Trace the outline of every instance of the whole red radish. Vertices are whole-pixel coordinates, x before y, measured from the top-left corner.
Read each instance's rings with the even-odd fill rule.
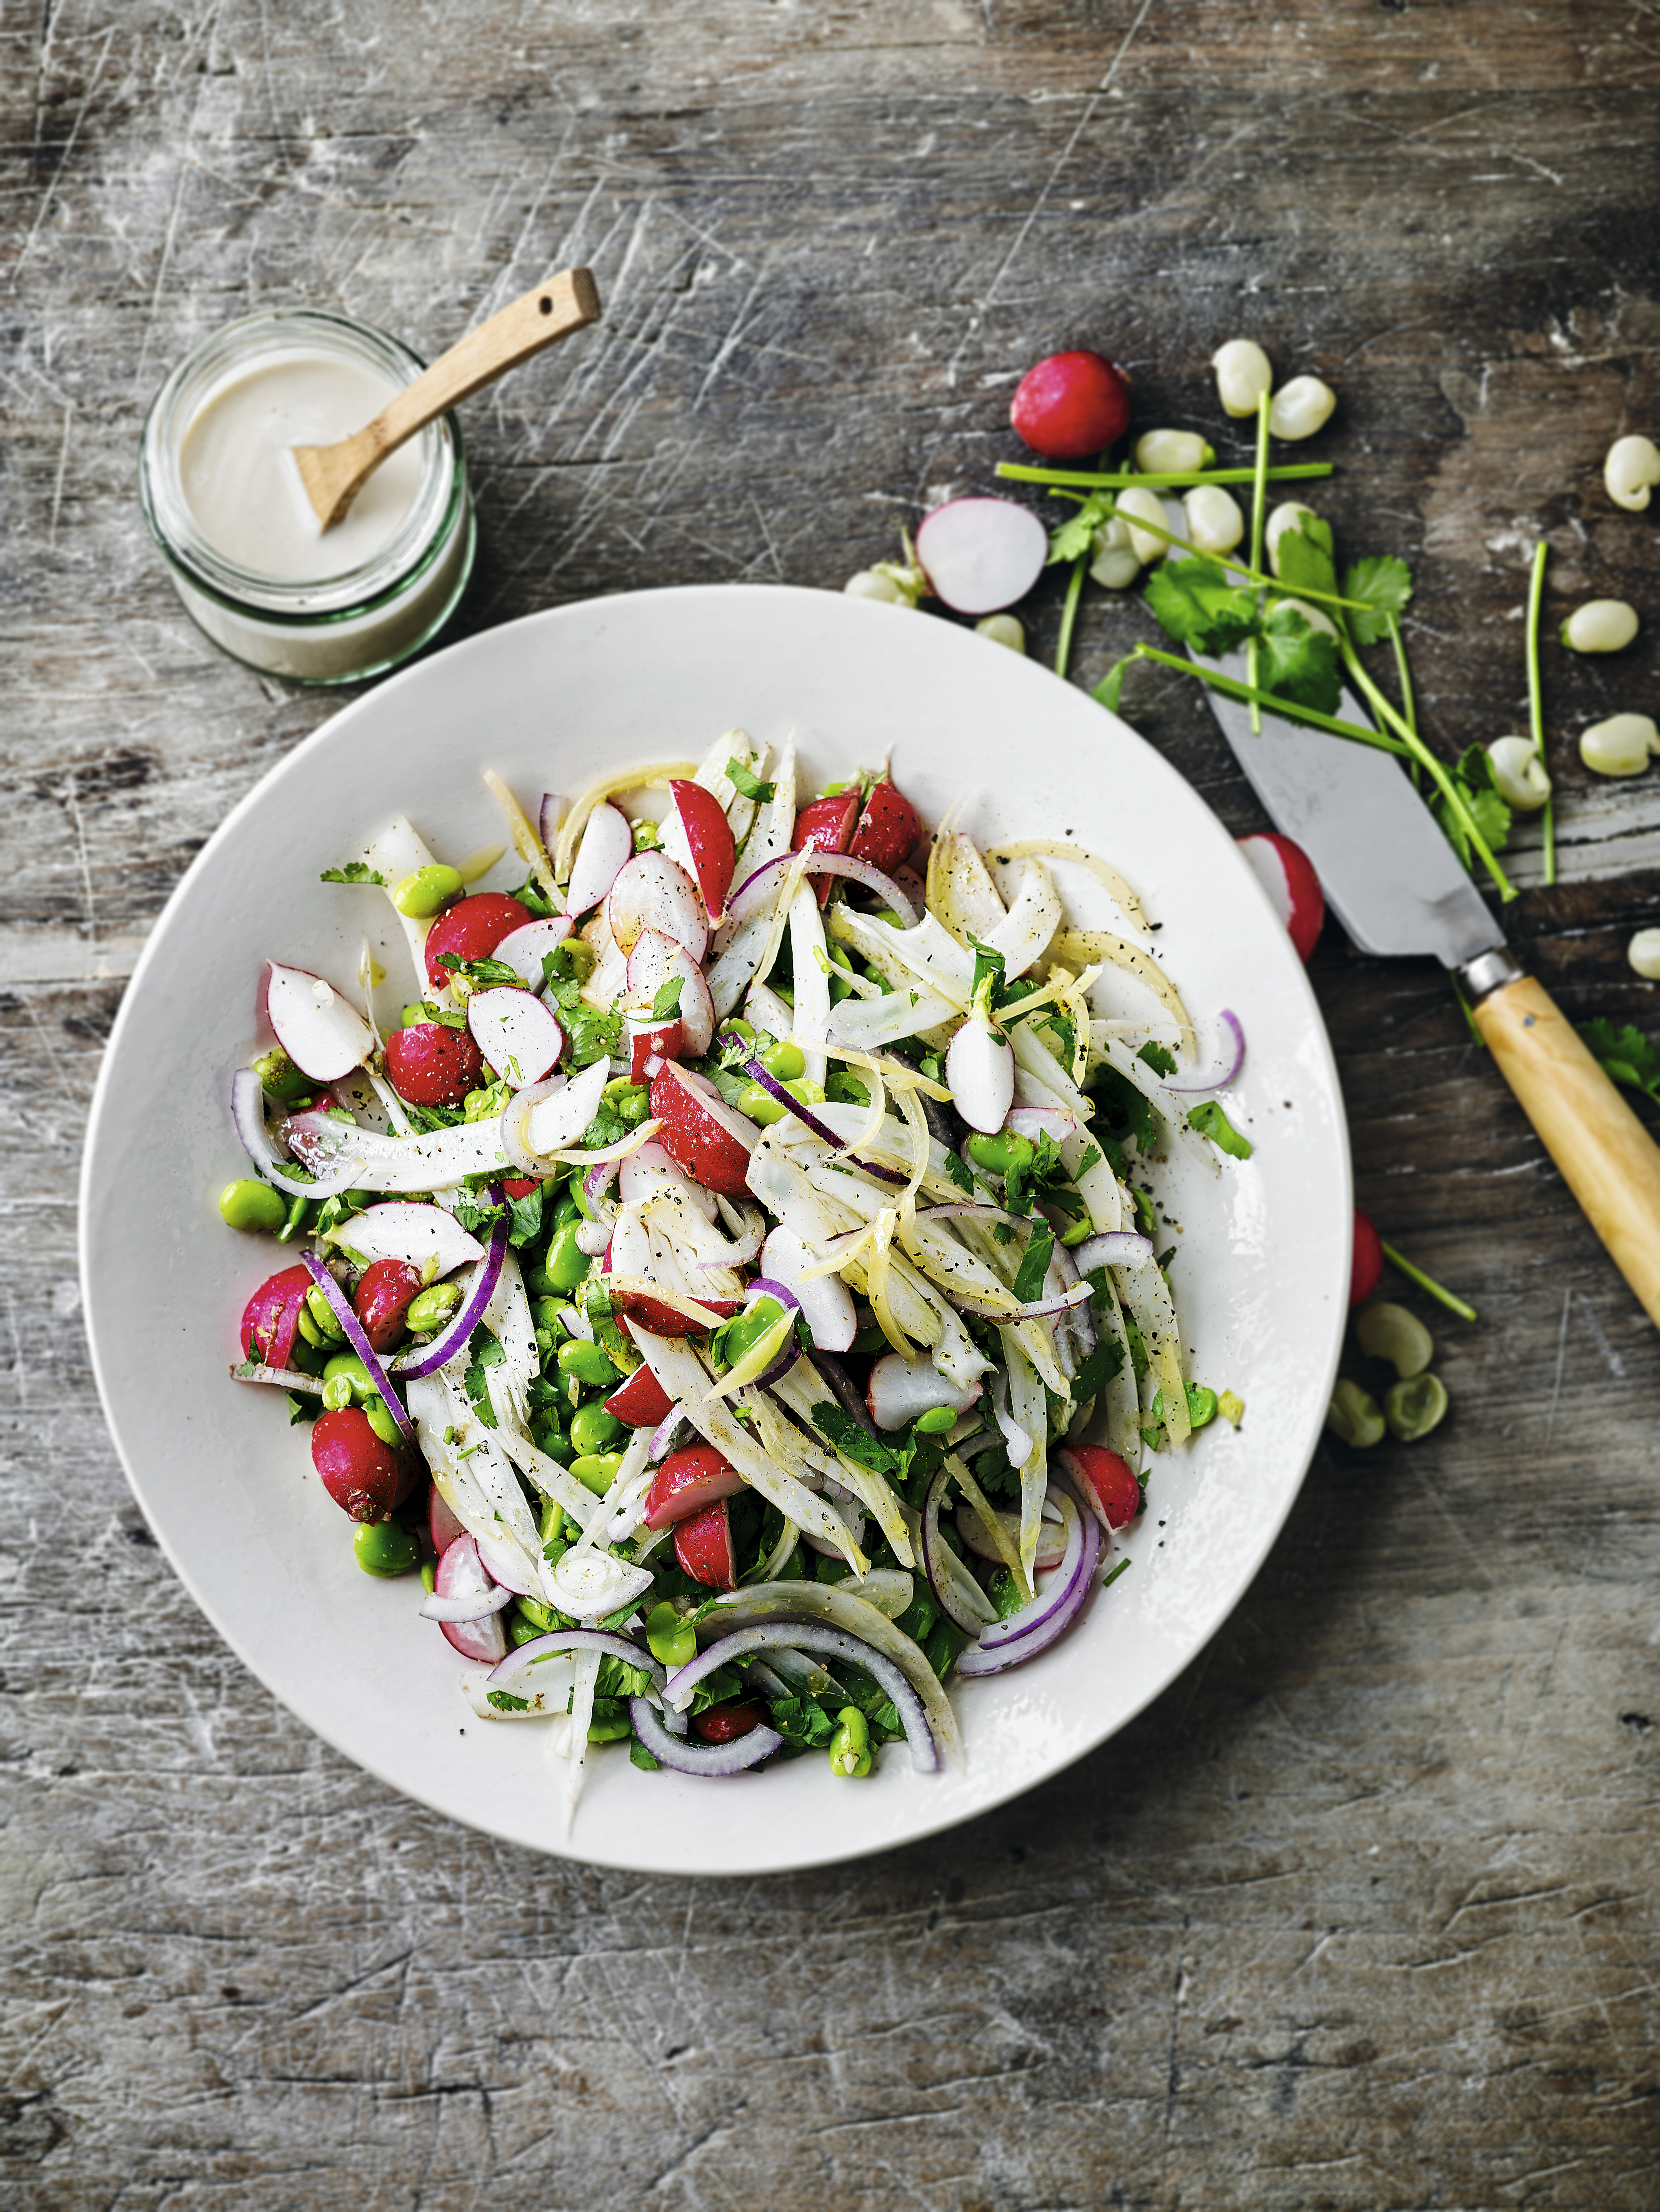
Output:
[[[489,958],[505,937],[532,921],[530,911],[517,899],[505,894],[486,893],[467,896],[440,915],[429,933],[425,947],[427,974],[435,988],[446,984],[448,972],[438,963],[438,955],[445,952],[468,963]]]
[[[656,1429],[673,1411],[673,1404],[648,1364],[643,1364],[604,1401],[606,1412],[629,1427]]]
[[[423,1286],[421,1272],[407,1261],[387,1258],[373,1261],[359,1279],[352,1299],[353,1311],[376,1352],[392,1350],[406,1334],[404,1316],[410,1303]]]
[[[298,1323],[300,1307],[313,1281],[304,1267],[296,1267],[272,1275],[256,1291],[246,1307],[240,1323],[240,1339],[245,1358],[277,1368],[288,1367]]]
[[[421,1023],[388,1033],[385,1047],[387,1077],[398,1094],[413,1103],[426,1105],[459,1104],[471,1090],[482,1087],[487,1079],[483,1055],[469,1031],[435,1023]]]
[[[846,791],[814,799],[798,811],[793,833],[792,849],[838,854],[848,851],[860,815],[861,792],[856,784]],[[818,878],[814,888],[821,907],[827,902],[836,879],[827,876]]]
[[[1075,1463],[1099,1504],[1110,1526],[1115,1529],[1125,1527],[1141,1510],[1142,1497],[1138,1480],[1123,1457],[1102,1447],[1082,1445],[1071,1447],[1067,1456]]]
[[[1131,411],[1129,381],[1122,370],[1103,355],[1090,349],[1073,349],[1047,357],[1028,371],[1017,387],[1011,404],[1010,418],[1014,429],[1026,445],[1042,456],[1058,461],[1080,460],[1101,453],[1116,442],[1128,427]]]
[[[447,1546],[439,1558],[435,1579],[435,1595],[447,1598],[468,1598],[487,1595],[493,1587],[492,1579],[483,1566],[474,1538],[463,1533]],[[464,1657],[488,1663],[496,1663],[507,1655],[507,1639],[500,1612],[471,1621],[439,1624],[447,1640]]]
[[[1377,1286],[1383,1268],[1383,1255],[1381,1237],[1374,1224],[1362,1211],[1354,1209],[1351,1280],[1349,1303],[1351,1309],[1370,1297]]]
[[[696,1516],[676,1524],[673,1540],[677,1559],[683,1571],[693,1579],[709,1588],[729,1590],[736,1588],[737,1569],[727,1502],[724,1498]]]
[[[687,842],[702,897],[712,923],[719,924],[731,886],[735,860],[734,839],[725,814],[714,795],[690,780],[672,779],[669,790]]]
[[[362,1408],[351,1407],[321,1413],[313,1425],[311,1444],[313,1467],[331,1498],[356,1522],[376,1522],[386,1520],[409,1495],[419,1474],[412,1459],[384,1442],[376,1433]]]
[[[708,1707],[691,1717],[692,1730],[703,1740],[711,1743],[727,1743],[751,1732],[766,1719],[764,1707],[756,1700],[729,1701]]]
[[[1300,957],[1306,963],[1319,937],[1324,917],[1324,898],[1316,872],[1304,851],[1292,840],[1276,833],[1262,833],[1238,839],[1240,848],[1259,878],[1286,927]]]
[[[890,780],[885,780],[873,786],[848,849],[852,857],[862,860],[888,874],[903,863],[921,836],[921,822],[915,810]]]
[[[743,1478],[718,1449],[708,1443],[701,1443],[670,1455],[658,1469],[647,1496],[646,1525],[657,1529],[702,1514],[712,1504],[738,1493],[744,1487]]]
[[[678,1166],[709,1190],[734,1200],[746,1197],[750,1156],[761,1135],[760,1128],[727,1104],[713,1085],[683,1072],[673,1062],[666,1062],[651,1081],[650,1113],[663,1123],[658,1139]]]

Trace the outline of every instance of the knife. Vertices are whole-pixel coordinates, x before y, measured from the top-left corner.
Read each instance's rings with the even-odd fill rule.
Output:
[[[1660,1325],[1660,1151],[1544,988],[1510,953],[1499,925],[1395,755],[1295,725],[1263,710],[1260,733],[1252,732],[1249,704],[1207,690],[1211,707],[1250,782],[1278,829],[1307,852],[1331,907],[1361,951],[1384,957],[1433,955],[1456,976],[1494,1060],[1598,1236],[1651,1319]],[[1237,680],[1245,680],[1245,655],[1241,652],[1207,664]],[[1346,690],[1338,713],[1351,722],[1365,720],[1359,702]]]

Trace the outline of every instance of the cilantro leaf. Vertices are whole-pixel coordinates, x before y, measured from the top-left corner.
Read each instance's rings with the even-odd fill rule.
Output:
[[[1173,1054],[1155,1041],[1150,1039],[1140,1047],[1136,1056],[1161,1077],[1168,1077],[1176,1072],[1177,1062]]]
[[[725,775],[739,793],[753,801],[760,803],[770,800],[774,797],[775,787],[773,783],[757,779],[742,762],[734,757],[727,762]]]
[[[1073,1399],[1079,1405],[1096,1395],[1116,1376],[1125,1362],[1125,1346],[1116,1334],[1098,1336],[1095,1348],[1080,1362],[1072,1384]]]
[[[891,1448],[869,1434],[855,1419],[830,1401],[818,1402],[811,1408],[810,1418],[818,1431],[856,1464],[879,1474],[891,1474],[899,1468],[899,1458]]]
[[[1221,654],[1243,643],[1256,627],[1256,594],[1245,586],[1231,585],[1223,567],[1208,558],[1164,562],[1152,573],[1145,593],[1146,603],[1169,637],[1201,653]]]
[[[1116,511],[1111,495],[1095,493],[1080,501],[1075,512],[1051,531],[1046,565],[1055,565],[1074,561],[1091,552],[1095,532]]]
[[[651,1017],[654,1021],[665,1021],[675,1019],[679,1015],[684,981],[683,976],[674,975],[663,984],[656,993],[652,1004]]]
[[[495,1709],[502,1712],[527,1711],[530,1708],[530,1700],[503,1691],[486,1691],[486,1701]]]
[[[508,1237],[509,1245],[516,1249],[532,1243],[542,1231],[545,1185],[538,1182],[533,1190],[523,1197],[508,1200],[511,1219]]]
[[[1334,538],[1330,525],[1322,518],[1310,514],[1303,518],[1297,528],[1285,532],[1277,540],[1274,555],[1274,571],[1286,592],[1294,595],[1300,592],[1335,594],[1338,592],[1335,560]]]
[[[1094,690],[1092,696],[1096,702],[1113,714],[1118,711],[1120,696],[1125,674],[1130,663],[1129,656],[1116,663]]]
[[[1254,1148],[1249,1139],[1233,1127],[1219,1101],[1212,1098],[1190,1109],[1186,1118],[1187,1127],[1211,1140],[1223,1152],[1231,1157],[1243,1160],[1251,1158]]]
[[[1413,596],[1412,574],[1405,562],[1393,556],[1375,556],[1353,565],[1346,574],[1342,587],[1344,597],[1365,602],[1365,609],[1347,610],[1349,626],[1357,643],[1365,646],[1378,642],[1388,635],[1389,616],[1400,616]]]
[[[1639,1091],[1660,1103],[1660,1052],[1636,1027],[1627,1025],[1618,1028],[1603,1018],[1578,1025],[1578,1035],[1610,1078],[1615,1082]]]
[[[1098,1067],[1091,1079],[1112,1132],[1133,1137],[1142,1157],[1151,1157],[1158,1144],[1158,1121],[1154,1108],[1140,1089],[1109,1064]]]
[[[972,1173],[966,1163],[956,1151],[946,1152],[945,1162],[946,1170],[952,1182],[968,1196],[972,1197],[975,1186]]]
[[[322,872],[319,878],[320,882],[353,884],[366,884],[384,887],[386,880],[384,875],[372,869],[365,862],[351,861],[340,867],[331,867]]]
[[[811,1698],[799,1696],[770,1703],[769,1709],[770,1723],[787,1743],[802,1749],[821,1748],[828,1745],[836,1734],[838,1723],[823,1706]]]
[[[1003,992],[1006,983],[1006,961],[1003,953],[977,939],[970,931],[968,940],[976,953],[970,994],[971,999],[977,994],[982,983],[988,976],[991,980],[994,1001]]]
[[[581,1001],[580,983],[569,969],[567,945],[562,945],[543,957],[544,979],[569,1048],[569,1066],[574,1070],[613,1056],[620,1048],[623,1020],[620,1013],[600,1011]]]
[[[496,1418],[489,1399],[486,1375],[488,1368],[502,1364],[506,1356],[499,1340],[482,1322],[474,1330],[468,1344],[471,1360],[464,1375],[464,1387],[477,1416],[486,1427],[493,1429],[497,1426]]]
[[[1025,1253],[1012,1289],[1012,1295],[1022,1304],[1036,1302],[1042,1297],[1044,1279],[1051,1261],[1055,1243],[1053,1231],[1046,1223],[1034,1228]]]
[[[1326,714],[1335,714],[1341,701],[1337,640],[1310,622],[1302,608],[1281,602],[1264,617],[1259,628],[1258,682],[1265,691]]]
[[[1451,779],[1478,830],[1495,853],[1506,845],[1511,823],[1511,811],[1498,789],[1491,757],[1481,744],[1468,747],[1451,771]],[[1472,865],[1472,849],[1463,822],[1455,814],[1443,794],[1436,793],[1432,810],[1465,866]]]

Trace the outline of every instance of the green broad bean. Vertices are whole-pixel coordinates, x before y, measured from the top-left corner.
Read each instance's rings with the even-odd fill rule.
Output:
[[[599,1402],[583,1405],[575,1412],[569,1425],[569,1439],[575,1453],[580,1457],[609,1453],[624,1432],[624,1426]]]
[[[763,1295],[749,1311],[727,1324],[721,1337],[726,1366],[729,1369],[736,1365],[783,1316],[783,1307],[774,1298]]]
[[[661,1665],[672,1668],[689,1663],[697,1654],[696,1635],[690,1622],[683,1620],[670,1601],[663,1601],[653,1607],[645,1622],[648,1647]]]
[[[252,1178],[242,1178],[228,1184],[219,1195],[218,1205],[222,1219],[231,1229],[246,1231],[273,1233],[282,1227],[287,1217],[289,1200],[269,1185]]]
[[[740,1095],[737,1110],[764,1127],[779,1121],[789,1109],[759,1082],[750,1082]],[[801,1105],[810,1107],[824,1103],[823,1087],[805,1077],[784,1081],[782,1086]]]
[[[561,1344],[556,1357],[561,1371],[590,1387],[614,1390],[623,1377],[601,1346],[579,1338],[571,1338]]]
[[[421,1564],[420,1577],[423,1588],[429,1596],[435,1591],[436,1560],[426,1559]]]
[[[344,1378],[349,1384],[354,1397],[359,1404],[366,1403],[372,1396],[378,1400],[378,1393],[362,1360],[356,1352],[347,1352],[332,1355],[323,1367],[323,1377],[325,1382]]]
[[[833,972],[828,978],[830,996],[832,1004],[839,1003],[853,994],[853,985],[841,978],[853,973],[853,963],[843,947],[836,943],[828,946],[828,957],[833,969],[841,971],[841,975]]]
[[[837,1715],[838,1727],[830,1746],[829,1757],[832,1773],[845,1778],[856,1778],[868,1775],[873,1765],[867,1723],[862,1712],[850,1705],[842,1707]]]
[[[915,1425],[919,1433],[928,1435],[941,1435],[948,1433],[955,1425],[959,1416],[952,1407],[936,1407],[927,1411],[918,1417]]]
[[[1374,1399],[1358,1384],[1346,1378],[1337,1381],[1326,1417],[1326,1425],[1345,1443],[1357,1448],[1370,1448],[1380,1441],[1385,1431],[1385,1418]]]
[[[591,1264],[588,1257],[577,1244],[577,1225],[573,1220],[557,1230],[550,1243],[541,1272],[555,1292],[571,1293],[586,1279]]]
[[[1078,1246],[1086,1241],[1094,1232],[1090,1218],[1086,1212],[1075,1220],[1069,1222],[1060,1233],[1060,1243],[1068,1248]]]
[[[762,1064],[780,1081],[804,1078],[806,1072],[806,1058],[800,1047],[789,1041],[783,1041],[769,1047],[761,1055]]]
[[[1398,1380],[1387,1390],[1383,1401],[1383,1417],[1392,1435],[1403,1443],[1420,1440],[1438,1426],[1448,1410],[1448,1394],[1438,1376],[1428,1372]]]
[[[430,1285],[413,1297],[404,1313],[405,1324],[412,1334],[432,1335],[453,1316],[462,1303],[464,1292],[460,1284],[440,1283]]]
[[[302,1196],[296,1196],[290,1203],[283,1225],[277,1231],[277,1238],[279,1243],[288,1243],[305,1226],[312,1202]]]
[[[354,1530],[353,1545],[358,1565],[366,1573],[380,1577],[398,1577],[413,1571],[420,1562],[418,1540],[410,1530],[394,1520],[360,1525]]]
[[[353,1401],[353,1392],[350,1380],[346,1376],[338,1376],[325,1382],[321,1395],[323,1410],[331,1412],[346,1410]]]
[[[608,1492],[622,1464],[622,1454],[615,1452],[581,1454],[571,1461],[569,1472],[580,1482],[596,1495],[602,1498]]]
[[[756,1032],[752,1024],[745,1018],[739,1017],[728,1017],[721,1025],[721,1036],[736,1036],[752,1047],[756,1041]]]
[[[1407,1380],[1424,1373],[1433,1357],[1433,1340],[1425,1325],[1407,1309],[1389,1302],[1379,1302],[1363,1306],[1355,1316],[1355,1336],[1361,1352],[1368,1357],[1385,1360],[1394,1367],[1398,1378]]]
[[[252,1062],[253,1072],[258,1075],[264,1090],[273,1098],[283,1103],[294,1103],[313,1096],[319,1087],[297,1067],[280,1048],[274,1048]]]
[[[535,1640],[544,1632],[526,1619],[514,1607],[509,1607],[505,1622],[506,1632],[510,1643],[516,1647]]]
[[[389,1446],[396,1448],[401,1444],[401,1432],[394,1419],[378,1394],[364,1407],[371,1427],[378,1437]]]
[[[433,864],[416,869],[392,886],[390,896],[397,911],[409,918],[424,920],[432,918],[460,897],[465,887],[459,871],[441,864]]]
[[[1030,1139],[1016,1132],[1001,1132],[993,1134],[971,1133],[964,1146],[970,1161],[987,1173],[1005,1178],[1013,1170],[1024,1171],[1031,1165],[1036,1152]]]
[[[307,1303],[302,1300],[296,1316],[297,1328],[301,1340],[316,1349],[324,1349],[331,1340],[325,1339],[312,1316]]]
[[[573,1455],[569,1437],[550,1413],[538,1418],[533,1422],[532,1431],[532,1439],[540,1450],[562,1465],[567,1465]]]
[[[319,1333],[319,1339],[337,1343],[344,1342],[346,1331],[321,1287],[314,1285],[306,1293],[304,1306]]]

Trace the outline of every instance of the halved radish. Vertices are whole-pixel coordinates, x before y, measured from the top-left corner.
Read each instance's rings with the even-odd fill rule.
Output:
[[[1079,1445],[1065,1449],[1058,1455],[1063,1466],[1081,1477],[1086,1501],[1095,1505],[1112,1529],[1124,1528],[1142,1510],[1142,1497],[1137,1477],[1124,1459],[1104,1447]]]
[[[946,1054],[945,1073],[956,1109],[973,1130],[989,1134],[1000,1131],[1013,1102],[1014,1060],[1012,1047],[973,1009],[952,1037]]]
[[[737,1469],[710,1443],[702,1442],[665,1458],[653,1480],[647,1498],[646,1525],[654,1528],[665,1528],[699,1513],[713,1503],[739,1493],[745,1486]]]
[[[315,1082],[339,1080],[363,1062],[374,1048],[374,1036],[356,1009],[319,975],[272,963],[266,966],[260,996],[264,1013],[281,1047],[295,1066]]]
[[[476,1540],[465,1534],[450,1543],[438,1559],[435,1579],[435,1594],[442,1598],[457,1599],[486,1596],[494,1585],[483,1564]],[[465,1657],[494,1663],[507,1656],[507,1639],[499,1612],[471,1622],[439,1624],[447,1641]]]
[[[690,780],[672,779],[669,788],[687,842],[704,904],[713,924],[721,920],[735,866],[735,842],[723,811],[712,793]]]
[[[537,920],[513,931],[498,944],[490,957],[513,968],[532,990],[541,990],[544,983],[543,956],[555,950],[569,934],[572,924],[566,915]]]
[[[843,854],[848,851],[860,816],[862,797],[860,787],[856,783],[848,790],[812,799],[796,814],[792,837],[792,849]],[[821,908],[826,904],[836,879],[827,874],[815,880],[816,893]]]
[[[489,1067],[517,1091],[541,1081],[556,1066],[565,1044],[564,1030],[545,1004],[529,991],[503,985],[470,994],[466,1004],[469,1030]]]
[[[673,1411],[673,1404],[648,1364],[642,1363],[631,1376],[604,1401],[605,1409],[616,1419],[630,1427],[656,1429]]]
[[[435,1280],[482,1256],[483,1245],[446,1209],[435,1204],[391,1201],[368,1208],[327,1234],[331,1240],[347,1246],[367,1261],[400,1260],[423,1270],[431,1264]]]
[[[877,1426],[889,1431],[900,1428],[923,1412],[944,1406],[963,1413],[982,1395],[979,1383],[960,1390],[927,1360],[908,1360],[891,1352],[872,1366],[866,1398]]]
[[[761,1254],[761,1272],[795,1291],[814,1346],[821,1351],[838,1352],[850,1349],[857,1328],[856,1312],[852,1293],[837,1275],[823,1275],[803,1282],[800,1276],[813,1257],[795,1231],[781,1226],[774,1229],[767,1237]]]
[[[873,786],[848,849],[853,857],[866,860],[889,875],[905,860],[921,838],[922,825],[915,809],[891,781],[885,778]]]
[[[1043,525],[1031,511],[1011,501],[988,495],[955,500],[933,510],[917,528],[916,555],[939,599],[958,612],[979,617],[1006,608],[1024,597],[1032,587],[1048,560],[1049,537]]]
[[[627,817],[616,806],[603,802],[594,807],[586,825],[573,867],[567,898],[568,910],[572,918],[581,915],[606,897],[617,875],[633,854],[633,833]]]
[[[658,1061],[679,1059],[685,1049],[684,1031],[678,1019],[655,1023],[630,1015],[625,1023],[631,1085],[648,1085]]]
[[[676,1525],[673,1541],[677,1559],[684,1571],[696,1582],[716,1589],[731,1590],[737,1587],[737,1563],[727,1501],[724,1498],[699,1514]]]
[[[606,896],[606,920],[615,945],[626,956],[646,929],[660,932],[688,951],[695,961],[701,963],[707,950],[708,928],[697,889],[686,872],[661,852],[647,851],[635,856],[619,871]]]
[[[1265,889],[1301,957],[1306,963],[1318,939],[1324,918],[1323,894],[1314,866],[1303,849],[1292,840],[1276,833],[1260,833],[1238,839],[1239,847]]]
[[[683,1029],[685,1051],[694,1058],[707,1053],[713,1038],[715,1019],[714,1004],[699,964],[684,945],[654,928],[642,931],[628,956],[627,975],[629,993],[643,1014],[666,985],[678,980],[682,986],[676,1016]]]
[[[672,1158],[697,1182],[721,1195],[734,1200],[746,1196],[750,1156],[761,1137],[761,1128],[727,1104],[714,1085],[667,1061],[653,1079],[650,1101],[653,1115],[663,1122],[661,1142]]]
[[[521,1146],[530,1154],[544,1155],[578,1145],[598,1110],[601,1095],[610,1078],[609,1060],[601,1059],[568,1080],[555,1079],[558,1086],[526,1109],[517,1133]],[[510,1115],[521,1109],[510,1108]]]
[[[467,1534],[465,1527],[453,1513],[435,1483],[429,1486],[427,1516],[428,1533],[435,1553],[440,1559],[450,1545]]]

